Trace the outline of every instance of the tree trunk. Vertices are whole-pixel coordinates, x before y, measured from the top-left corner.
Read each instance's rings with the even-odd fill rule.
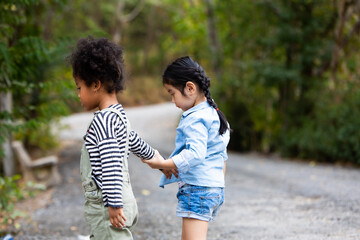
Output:
[[[112,39],[114,43],[119,44],[120,44],[122,36],[121,37],[122,26],[123,22],[121,21],[121,17],[123,14],[124,3],[123,1],[119,1],[116,7],[116,11],[115,24],[113,31],[113,35]]]
[[[141,11],[144,6],[145,2],[145,0],[140,0],[135,7],[129,14],[125,15],[124,13],[125,1],[121,0],[120,0],[117,5],[116,10],[115,25],[113,31],[113,40],[116,44],[120,44],[122,37],[122,31],[125,23],[131,22]]]
[[[339,0],[338,5],[338,14],[337,23],[335,28],[334,35],[335,45],[332,52],[332,56],[330,66],[331,74],[330,79],[332,82],[332,90],[336,89],[338,82],[337,73],[342,55],[344,55],[344,50],[350,39],[352,39],[354,34],[358,34],[360,30],[360,22],[359,18],[360,6],[360,1],[358,0],[351,1],[343,0]],[[351,26],[348,34],[345,34],[347,24],[353,20],[351,19],[357,19]]]
[[[214,4],[213,0],[205,0],[206,5],[207,9],[208,34],[209,38],[210,48],[212,55],[211,59],[212,65],[213,68],[218,79],[219,78],[220,78],[222,73],[221,66],[221,46],[219,41],[217,32],[216,27],[216,20],[214,10]]]
[[[5,140],[3,144],[2,143],[2,148],[4,152],[5,156],[3,159],[3,167],[5,176],[13,176],[15,173],[15,163],[12,150],[11,143],[12,139],[11,136],[5,136]],[[6,92],[1,92],[0,95],[0,112],[5,111],[9,112],[10,113],[12,109],[12,96],[10,91]]]

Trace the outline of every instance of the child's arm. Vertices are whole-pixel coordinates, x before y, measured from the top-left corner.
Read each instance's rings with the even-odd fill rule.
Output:
[[[171,179],[172,175],[174,175],[177,179],[178,177],[178,171],[176,168],[168,169],[152,167],[154,166],[153,163],[156,162],[162,162],[166,161],[164,159],[156,149],[155,152],[155,153],[153,158],[149,160],[144,159],[140,159],[145,163],[147,163],[151,168],[155,169],[159,169],[166,177],[166,178]],[[151,164],[148,164],[149,162]]]
[[[158,151],[156,151],[139,136],[135,131],[131,131],[130,136],[130,142],[129,147],[130,145],[130,150],[144,162],[146,163],[151,159],[155,159],[158,161],[164,161],[163,157],[160,155]],[[176,178],[178,178],[178,171],[175,169],[168,169],[162,168],[160,167],[155,169],[159,169],[165,174],[166,178],[171,178],[171,177],[173,173]],[[176,168],[176,165],[175,167],[172,168]]]
[[[205,124],[206,121],[201,118],[194,117],[182,125],[182,137],[186,143],[183,148],[180,152],[172,156],[172,161],[177,168],[180,172],[184,173],[188,172],[191,168],[204,162],[207,152],[208,128]]]
[[[156,169],[175,169],[177,168],[174,162],[171,158],[169,159],[164,160],[161,156],[157,150],[155,150],[155,155],[152,159],[148,160],[146,160],[142,159],[142,161],[150,166],[151,168]]]
[[[130,133],[129,139],[129,143],[130,151],[138,157],[144,159],[149,159],[153,158],[155,154],[155,150],[139,136],[136,132],[132,130]]]
[[[158,169],[177,169],[182,172],[186,172],[189,171],[190,167],[200,164],[204,161],[206,154],[207,145],[208,131],[206,127],[201,119],[193,119],[192,121],[186,124],[183,128],[183,134],[186,141],[187,146],[179,153],[173,156],[169,159],[161,161],[160,159],[154,158],[143,162],[148,164],[151,168]]]

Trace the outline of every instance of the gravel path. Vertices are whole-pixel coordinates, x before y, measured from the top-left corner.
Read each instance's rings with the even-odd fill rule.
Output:
[[[227,184],[225,203],[216,221],[209,224],[208,240],[271,240],[275,239],[298,240],[356,240],[360,239],[360,170],[330,165],[323,165],[284,160],[274,157],[266,157],[254,154],[245,154],[229,153],[229,157],[226,180]],[[63,119],[62,123],[71,127],[58,130],[59,136],[66,145],[59,154],[61,162],[60,169],[64,182],[54,189],[51,203],[45,208],[38,209],[31,214],[31,219],[23,220],[21,234],[15,239],[86,239],[89,229],[84,220],[82,210],[83,199],[80,182],[79,163],[81,139],[92,116],[88,113],[80,113]],[[165,240],[180,239],[181,231],[181,219],[175,217],[176,197],[176,185],[162,189],[157,186],[160,176],[160,172],[149,168],[131,154],[129,161],[133,189],[139,205],[140,219],[133,237],[138,240]],[[133,128],[147,141],[165,156],[169,155],[173,147],[176,126],[181,112],[170,103],[125,109]]]

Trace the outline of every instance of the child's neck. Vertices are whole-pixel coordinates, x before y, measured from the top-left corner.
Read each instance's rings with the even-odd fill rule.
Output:
[[[111,93],[113,94],[108,94],[104,95],[102,99],[100,100],[99,107],[98,105],[99,110],[102,110],[112,105],[120,103],[118,101],[115,93]]]
[[[202,96],[200,96],[195,99],[194,106],[195,106],[208,100],[207,99],[203,94]]]

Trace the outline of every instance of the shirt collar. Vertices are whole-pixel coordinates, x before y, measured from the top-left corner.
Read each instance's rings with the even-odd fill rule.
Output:
[[[106,108],[115,108],[116,110],[116,106],[121,104],[111,104],[111,105]],[[94,112],[94,115],[96,115],[102,111],[100,110],[98,110]]]
[[[183,111],[182,117],[185,117],[194,112],[199,110],[204,109],[211,106],[209,104],[207,101],[205,101],[191,108],[184,112]]]

